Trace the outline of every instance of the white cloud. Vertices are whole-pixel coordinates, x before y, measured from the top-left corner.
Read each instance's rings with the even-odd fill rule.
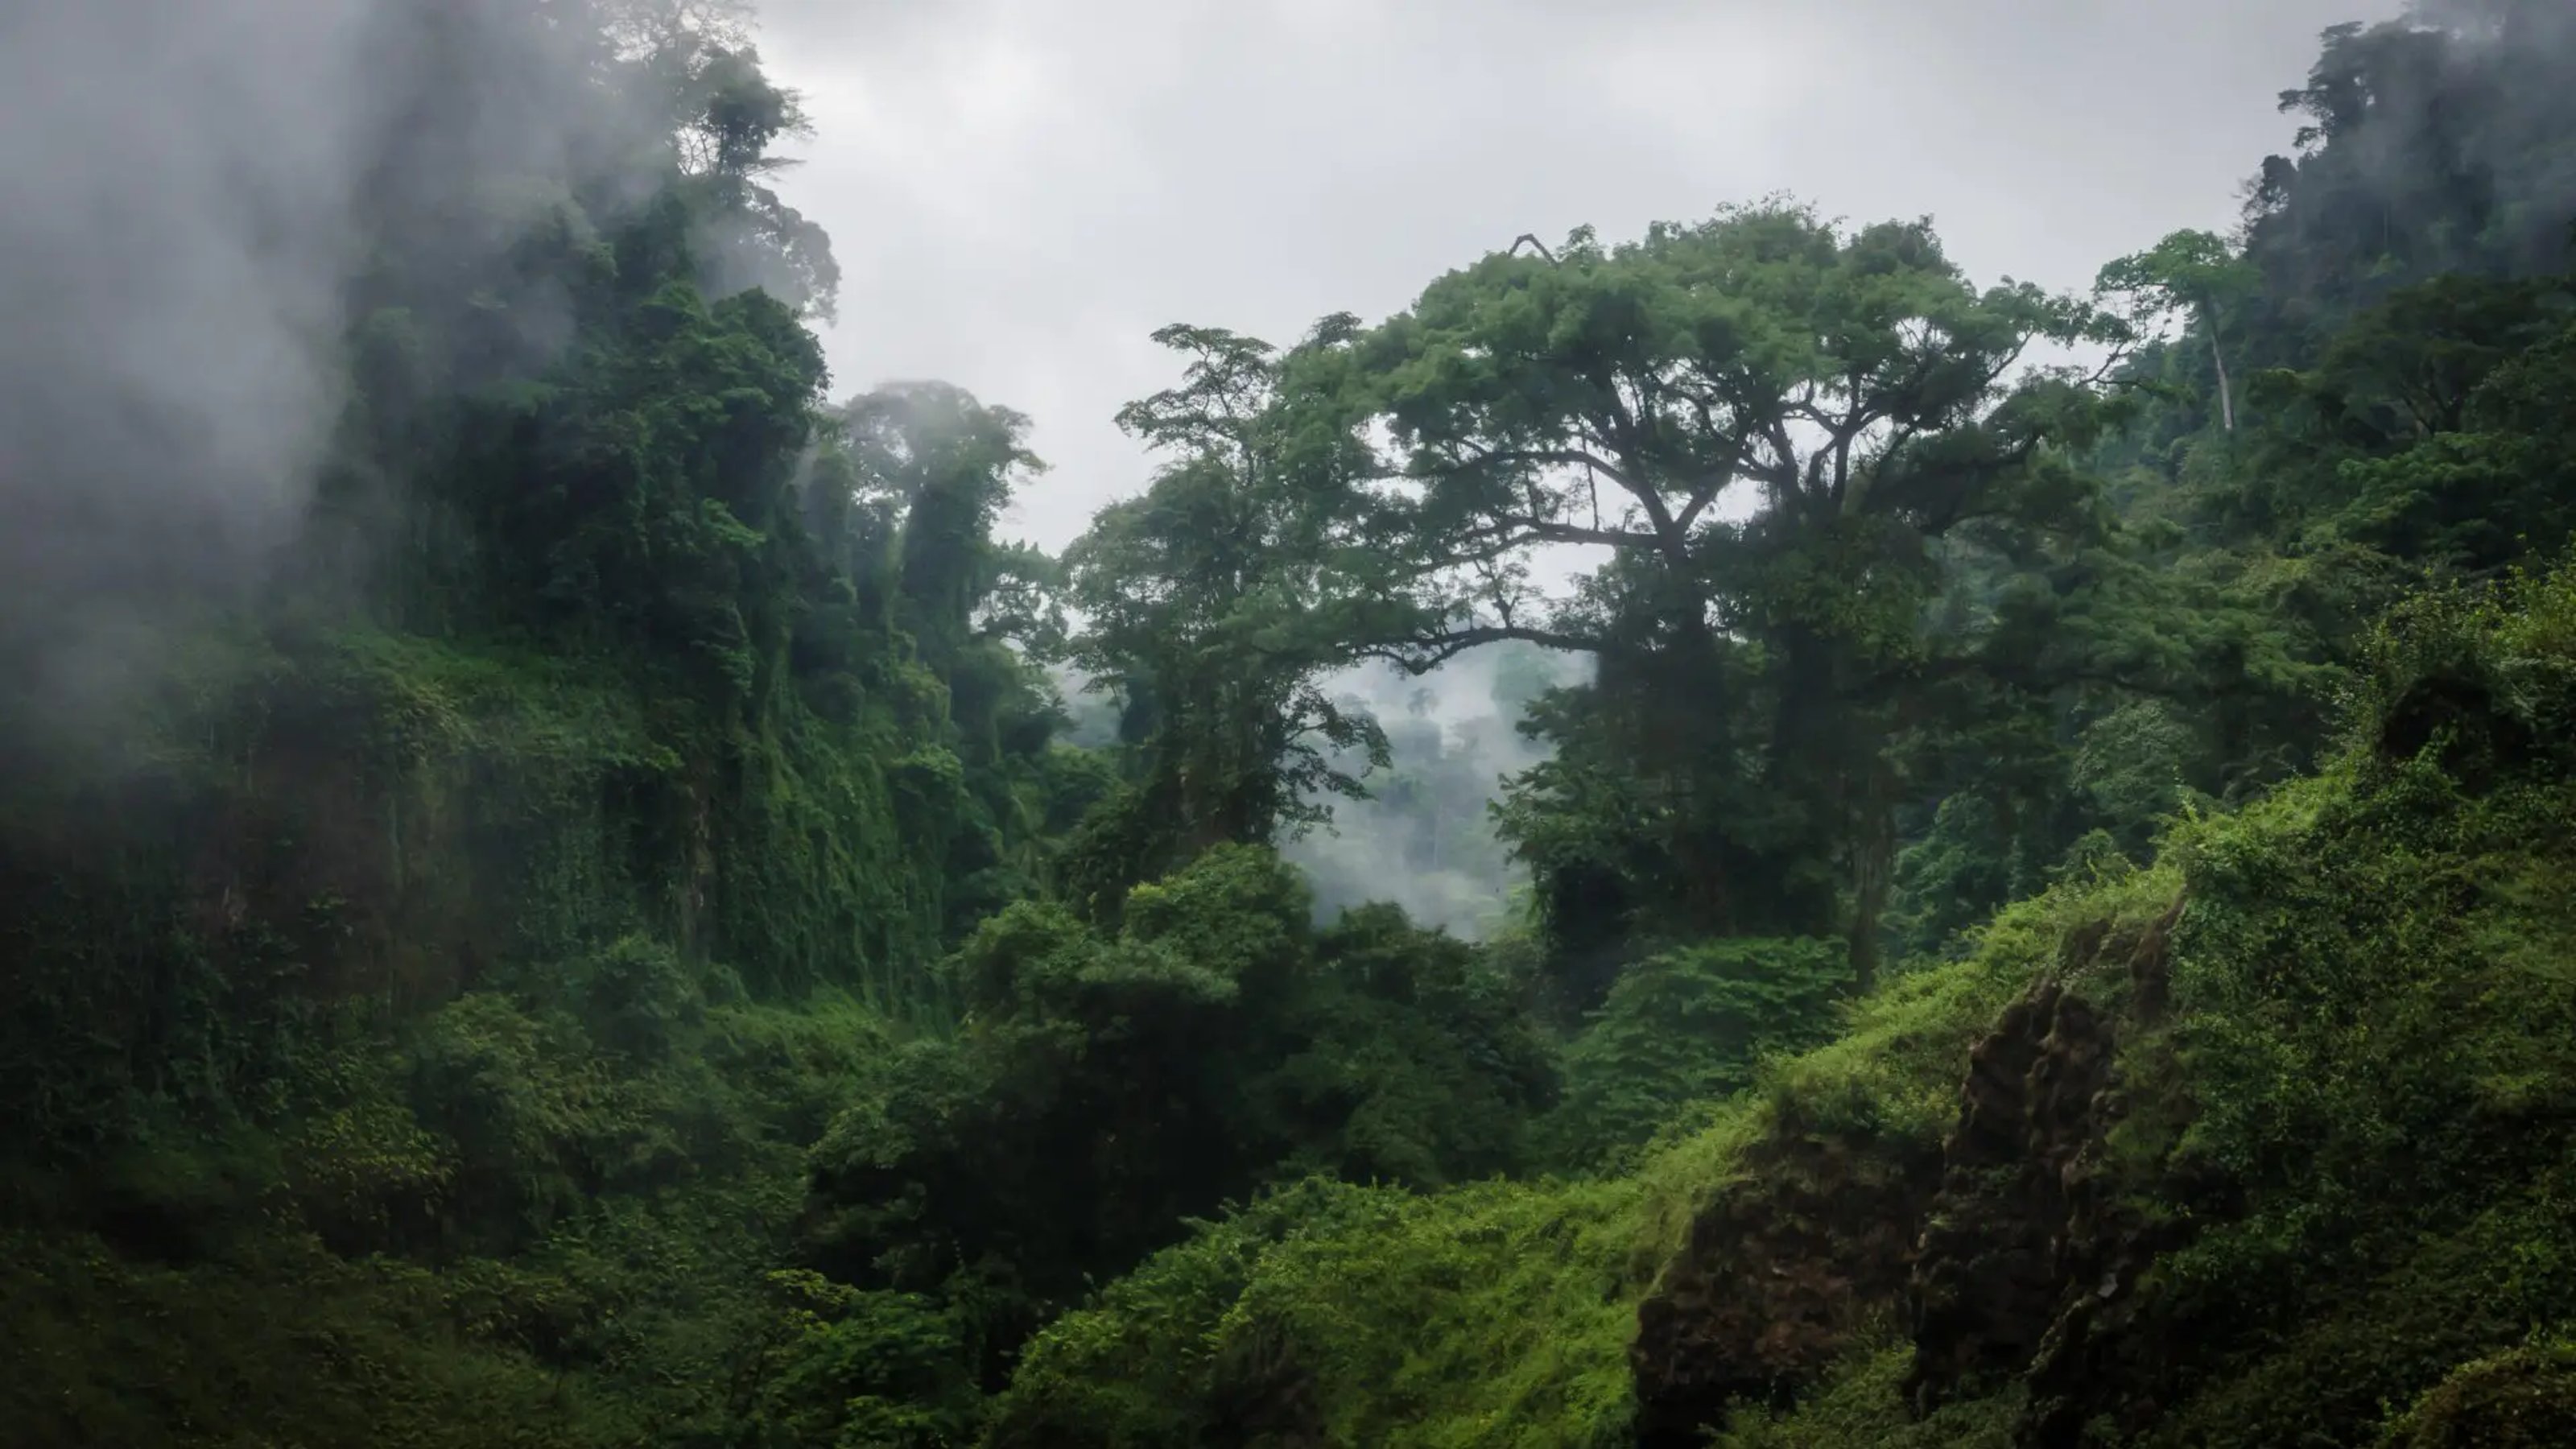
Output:
[[[1325,311],[1400,309],[1434,277],[1527,230],[1551,237],[1589,221],[1611,238],[1785,187],[1853,220],[1931,213],[1972,273],[2082,286],[2101,262],[2178,226],[2227,223],[2240,180],[2288,137],[2272,97],[2302,80],[2324,25],[2391,14],[2391,0],[1843,0],[1796,6],[1740,0],[1225,0],[997,0],[915,7],[814,0],[768,0],[763,50],[782,79],[804,88],[821,129],[788,185],[792,200],[833,230],[847,272],[841,322],[826,338],[845,391],[891,377],[940,376],[1036,418],[1035,447],[1059,467],[1014,510],[1014,525],[1050,548],[1070,539],[1100,503],[1142,485],[1149,465],[1109,421],[1121,402],[1169,384],[1174,369],[1143,336],[1168,321],[1220,324],[1285,342]]]

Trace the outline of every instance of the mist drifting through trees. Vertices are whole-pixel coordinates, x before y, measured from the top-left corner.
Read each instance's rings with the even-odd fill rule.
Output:
[[[1507,781],[1550,755],[1549,747],[1519,730],[1531,702],[1547,688],[1584,682],[1585,660],[1526,649],[1480,651],[1419,676],[1389,667],[1354,670],[1327,681],[1325,688],[1357,699],[1388,731],[1389,767],[1366,778],[1368,798],[1338,803],[1328,825],[1283,845],[1281,853],[1314,881],[1318,909],[1331,914],[1374,900],[1392,901],[1417,920],[1478,940],[1513,923],[1525,879],[1491,813]]]
[[[2443,0],[2322,33],[2227,231],[2180,223],[2070,288],[1986,275],[1934,217],[1844,220],[1796,196],[1673,204],[1652,224],[1485,238],[1378,316],[1335,310],[1269,338],[1202,316],[1152,330],[1163,382],[1114,414],[1144,459],[1060,551],[1011,538],[1015,507],[1057,483],[1035,415],[937,379],[850,385],[826,365],[843,264],[783,174],[817,130],[724,0],[99,1],[0,11],[0,1322],[0,1441],[161,1449],[1148,1449],[1364,1446],[2436,1449],[2576,1443],[2576,41],[2558,0]],[[2190,83],[2107,69],[2100,85],[2143,118],[2194,103]]]

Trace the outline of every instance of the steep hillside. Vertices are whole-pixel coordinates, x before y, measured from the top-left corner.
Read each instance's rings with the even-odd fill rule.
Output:
[[[1859,1002],[1830,1046],[1770,1061],[1754,1088],[1619,1176],[1416,1193],[1311,1182],[1209,1225],[1040,1336],[1003,1406],[992,1444],[1694,1444],[1704,1424],[1734,1445],[2542,1444],[2576,1429],[2576,1236],[2567,1171],[2576,1138],[2576,783],[2576,573],[2560,572],[2495,600],[2439,597],[2410,610],[2383,638],[2349,740],[2324,771],[2236,814],[2177,826],[2152,869],[2118,867],[2071,880],[1979,927],[1960,959],[1903,976]]]
[[[989,525],[1027,463],[1016,416],[933,387],[824,408],[825,368],[806,320],[830,307],[829,247],[762,180],[800,119],[719,7],[388,4],[353,8],[345,32],[277,5],[152,37],[230,66],[264,42],[316,51],[266,108],[201,110],[195,81],[135,98],[114,124],[66,132],[71,149],[193,147],[239,162],[231,192],[64,158],[60,227],[138,206],[160,220],[129,242],[234,287],[190,309],[98,271],[98,242],[17,225],[7,235],[12,274],[77,303],[40,368],[57,407],[11,412],[11,499],[25,492],[0,621],[0,1092],[7,1438],[28,1444],[720,1443],[749,1421],[804,1302],[786,1282],[810,1145],[899,1036],[949,1016],[933,965],[983,913],[1034,888],[1045,847],[1108,783],[1098,767],[1051,746],[1057,706],[986,607],[1013,568]],[[51,16],[28,40],[63,64],[145,64],[154,46],[118,52],[108,10]],[[265,128],[302,106],[334,128],[302,150]],[[298,268],[270,267],[276,237],[311,245]],[[169,364],[214,351],[231,370]]]
[[[806,122],[729,0],[254,0],[194,9],[100,0],[10,18],[0,92],[48,122],[0,135],[31,196],[0,224],[0,1214],[0,1441],[129,1449],[1157,1449],[1161,1446],[2465,1446],[2576,1443],[2576,188],[2576,24],[2550,0],[2423,0],[2401,22],[2330,30],[2234,233],[2178,231],[2071,291],[1976,279],[1926,219],[1848,226],[1790,197],[1465,259],[1388,317],[1327,316],[1286,347],[1206,324],[1163,327],[1177,380],[1116,416],[1156,460],[1057,558],[998,532],[1035,474],[1027,417],[933,381],[835,398],[820,339],[838,264],[774,184]]]

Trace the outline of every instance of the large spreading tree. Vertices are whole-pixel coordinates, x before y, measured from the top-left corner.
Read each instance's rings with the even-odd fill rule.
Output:
[[[1155,338],[1190,358],[1181,385],[1128,405],[1117,421],[1167,461],[1143,495],[1105,508],[1065,556],[1069,599],[1085,624],[1070,648],[1074,665],[1121,701],[1135,777],[1090,823],[1068,860],[1068,886],[1079,899],[1109,911],[1126,888],[1218,843],[1259,844],[1322,819],[1318,796],[1355,796],[1359,780],[1337,762],[1352,755],[1384,765],[1385,738],[1372,719],[1344,709],[1319,683],[1348,662],[1383,628],[1363,622],[1374,606],[1350,581],[1373,571],[1352,490],[1365,478],[1365,452],[1324,413],[1284,393],[1281,355],[1267,343],[1218,329],[1172,326]],[[1326,329],[1308,340],[1309,349],[1330,350],[1341,334]]]
[[[1372,570],[1348,582],[1402,608],[1371,650],[1420,671],[1486,642],[1522,640],[1598,655],[1599,681],[1542,709],[1559,757],[1521,782],[1505,821],[1534,867],[1561,946],[1607,950],[1635,934],[1843,933],[1870,974],[1914,748],[1938,732],[1983,729],[2062,683],[2111,671],[2102,631],[2061,629],[2069,604],[2109,585],[2096,495],[2065,450],[2097,417],[2096,374],[2029,361],[2047,344],[2118,347],[2126,329],[2088,304],[2025,284],[1972,285],[1921,220],[1845,230],[1801,205],[1772,201],[1606,247],[1585,230],[1554,251],[1527,240],[1435,282],[1410,310],[1357,337],[1338,326],[1291,364],[1307,407],[1329,398],[1347,435],[1379,440]],[[1600,566],[1553,598],[1538,577],[1554,551],[1590,549]]]

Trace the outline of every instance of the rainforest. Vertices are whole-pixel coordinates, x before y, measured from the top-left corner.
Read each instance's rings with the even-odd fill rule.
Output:
[[[2245,157],[2241,224],[2172,233],[2069,291],[1971,274],[1928,219],[1838,219],[1794,195],[1737,199],[1618,235],[1496,236],[1394,310],[1264,340],[1199,317],[1160,330],[1168,381],[1116,419],[1158,462],[1058,551],[1012,540],[1003,514],[1043,473],[1026,415],[943,382],[836,388],[819,338],[843,274],[782,170],[813,126],[738,6],[653,0],[355,0],[328,6],[35,6],[0,16],[8,127],[0,278],[0,1441],[33,1449],[1077,1449],[2549,1446],[2576,1440],[2576,14],[2554,0],[2441,0],[2325,32],[2281,96],[2283,152]]]

